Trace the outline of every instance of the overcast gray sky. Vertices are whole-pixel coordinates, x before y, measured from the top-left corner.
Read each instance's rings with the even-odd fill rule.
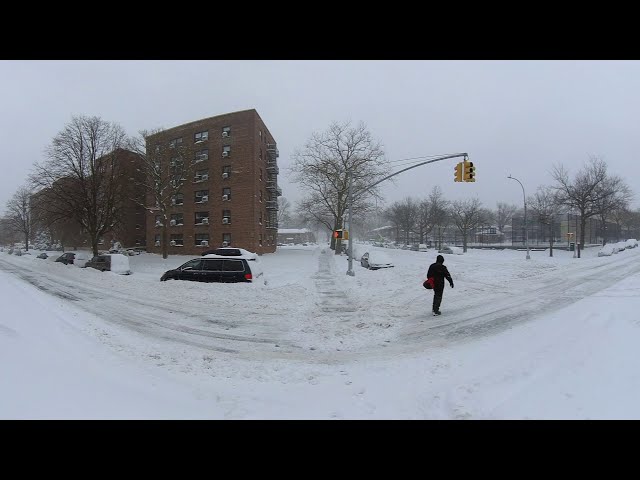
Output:
[[[637,131],[640,102],[640,62],[636,61],[0,61],[1,144],[0,209],[26,180],[34,162],[42,160],[44,148],[74,115],[95,115],[121,124],[130,134],[157,127],[169,127],[206,117],[255,107],[276,139],[280,153],[280,184],[285,198],[294,203],[302,197],[296,186],[288,180],[288,168],[294,148],[301,147],[313,132],[325,130],[332,121],[362,121],[384,146],[388,160],[467,151],[476,167],[477,183],[453,183],[454,159],[416,168],[398,176],[395,185],[388,182],[382,189],[388,203],[410,196],[423,197],[437,184],[451,200],[477,196],[486,207],[494,208],[499,200],[522,206],[522,188],[506,176],[511,174],[522,181],[529,196],[538,186],[551,184],[552,165],[563,163],[573,174],[594,154],[607,161],[610,173],[621,175],[640,198],[640,165],[635,157],[640,149],[640,136]],[[640,205],[638,197],[632,207]]]

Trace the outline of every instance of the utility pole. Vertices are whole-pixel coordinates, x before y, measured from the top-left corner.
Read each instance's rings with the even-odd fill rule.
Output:
[[[351,201],[349,201],[348,221],[349,227],[349,231],[348,260],[348,266],[347,275],[351,276],[355,276],[352,266],[353,248],[353,242],[352,219],[352,206]],[[352,175],[349,170],[348,175],[349,179],[348,194],[349,199],[351,200],[352,196]]]

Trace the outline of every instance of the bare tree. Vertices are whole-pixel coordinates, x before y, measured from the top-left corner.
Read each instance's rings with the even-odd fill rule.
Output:
[[[640,209],[633,210],[635,211],[628,210],[622,215],[621,226],[626,229],[627,236],[633,237],[637,239],[640,237]]]
[[[434,186],[428,198],[430,223],[436,228],[437,226],[437,247],[441,248],[444,234],[449,221],[449,211],[450,203],[444,199],[442,191],[439,186]]]
[[[377,187],[369,188],[371,184],[383,178],[388,172],[385,163],[382,145],[373,139],[363,122],[353,128],[350,121],[344,123],[332,123],[325,132],[313,134],[302,149],[296,150],[293,155],[293,162],[290,170],[294,181],[303,187],[307,195],[299,204],[299,210],[306,211],[305,216],[326,225],[327,216],[330,220],[329,230],[342,229],[347,206],[349,181],[348,174],[352,177],[354,196],[351,214],[362,215],[371,209],[370,198],[379,198]],[[341,252],[341,247],[332,237],[331,248],[335,248],[337,254]]]
[[[559,204],[578,212],[580,219],[580,233],[579,245],[584,245],[586,222],[588,218],[594,217],[600,214],[604,206],[609,204],[608,198],[615,196],[618,191],[620,184],[607,175],[607,164],[599,157],[591,157],[588,163],[575,175],[574,180],[570,180],[568,172],[562,165],[554,167],[553,177],[556,182],[553,188]],[[578,257],[580,257],[580,249],[578,245]]]
[[[419,243],[421,244],[425,243],[425,237],[430,234],[434,227],[433,220],[431,213],[431,207],[430,202],[428,198],[419,201],[416,222],[416,232],[419,237]]]
[[[627,209],[631,200],[634,198],[631,190],[621,177],[617,176],[608,176],[596,189],[597,194],[596,196],[595,205],[598,212],[598,216],[603,228],[603,245],[606,245],[606,227],[608,218],[613,220],[617,227],[616,237],[618,242],[620,237],[622,218]]]
[[[504,227],[512,221],[514,214],[518,211],[518,207],[514,205],[510,205],[504,202],[497,202],[497,209],[495,215],[495,219],[496,225],[498,229],[501,233],[504,233]]]
[[[551,187],[546,186],[542,186],[537,189],[536,193],[527,200],[527,202],[532,213],[532,217],[536,219],[538,223],[547,226],[548,230],[550,247],[549,254],[553,258],[554,225],[555,220],[560,212],[557,200]]]
[[[419,212],[419,205],[413,198],[409,197],[402,201],[393,203],[386,211],[386,218],[395,225],[397,234],[401,231],[404,233],[403,243],[408,245],[410,233],[414,231]]]
[[[54,138],[46,150],[46,160],[35,165],[31,180],[36,187],[44,189],[46,197],[50,200],[46,205],[52,214],[76,220],[90,240],[93,254],[98,255],[98,243],[101,236],[112,228],[118,218],[118,210],[123,200],[121,193],[123,186],[117,156],[125,138],[125,132],[119,125],[104,121],[98,117],[79,116],[74,118]]]
[[[13,229],[10,225],[10,220],[6,217],[0,217],[0,245],[9,245],[15,243],[18,237]]]
[[[475,198],[474,199],[462,201],[454,201],[451,205],[451,217],[455,225],[463,236],[463,251],[467,252],[468,235],[484,221],[484,213],[479,199]]]
[[[291,203],[283,196],[277,198],[278,206],[277,217],[278,225],[285,225],[289,223],[291,218],[289,212],[291,207]]]
[[[32,227],[30,199],[31,199],[31,190],[25,186],[21,186],[7,203],[6,208],[6,218],[8,222],[8,227],[14,232],[23,236],[26,250],[29,251],[29,240],[31,236]]]
[[[129,199],[141,205],[152,214],[156,215],[155,226],[161,229],[161,246],[163,258],[167,259],[169,248],[169,232],[170,218],[173,207],[185,203],[182,191],[186,182],[194,182],[205,181],[208,176],[208,172],[205,167],[200,167],[206,159],[202,154],[196,155],[196,150],[187,142],[183,142],[169,145],[153,143],[153,136],[163,131],[161,128],[150,131],[141,131],[137,137],[128,139],[128,149],[136,153],[140,160],[139,164],[142,171],[138,184],[140,190],[146,192],[146,197]]]

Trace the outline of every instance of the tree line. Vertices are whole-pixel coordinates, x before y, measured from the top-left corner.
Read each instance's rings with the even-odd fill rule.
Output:
[[[353,179],[352,188],[357,194],[351,208],[354,225],[359,231],[372,230],[372,220],[378,203],[383,201],[377,187],[367,187],[391,173],[398,164],[386,160],[381,142],[376,141],[362,122],[355,126],[348,122],[331,124],[325,132],[313,133],[304,146],[295,150],[290,171],[293,181],[301,186],[306,195],[296,206],[297,218],[312,227],[323,228],[330,232],[343,227],[348,206],[349,178]],[[597,218],[605,225],[610,222],[632,229],[640,228],[640,210],[630,210],[633,192],[621,177],[608,172],[606,161],[592,156],[574,176],[561,164],[554,166],[551,174],[552,184],[539,186],[526,200],[530,220],[549,227],[550,255],[553,255],[554,225],[562,215],[572,211],[580,219],[579,244],[585,245],[586,222],[591,218]],[[520,214],[521,208],[499,201],[495,210],[485,208],[479,198],[451,201],[445,199],[440,188],[436,184],[426,198],[418,199],[411,197],[393,203],[382,210],[382,218],[396,228],[396,241],[408,243],[415,235],[422,244],[429,235],[441,246],[445,230],[453,228],[460,233],[465,252],[472,233],[482,225],[492,224],[501,232],[509,224],[516,213]],[[340,240],[332,238],[331,247],[337,254],[341,252]]]

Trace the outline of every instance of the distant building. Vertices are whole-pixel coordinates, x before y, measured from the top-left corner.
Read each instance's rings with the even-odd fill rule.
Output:
[[[215,116],[195,121],[165,130],[148,137],[146,148],[164,152],[170,158],[172,147],[179,145],[188,146],[194,150],[194,158],[198,165],[192,178],[186,180],[182,190],[170,208],[169,254],[199,254],[205,249],[226,246],[235,246],[259,253],[273,253],[276,249],[278,224],[277,219],[278,206],[277,197],[282,194],[277,182],[279,170],[277,164],[278,152],[275,140],[255,109]],[[162,225],[153,206],[153,201],[149,196],[147,200],[148,209],[146,217],[147,251],[157,253],[161,252]]]
[[[119,188],[121,188],[118,206],[118,222],[99,240],[99,247],[107,249],[117,240],[124,247],[142,246],[146,245],[145,224],[144,193],[138,185],[145,180],[140,168],[140,159],[135,153],[125,149],[118,149],[113,152],[117,163]],[[58,243],[65,247],[87,247],[90,243],[77,218],[65,203],[60,200],[60,192],[69,195],[80,191],[78,180],[71,176],[58,179],[51,188],[44,188],[33,194],[31,198],[32,217],[36,231],[41,231],[48,235],[54,244]],[[96,161],[111,160],[112,155],[105,155]]]
[[[305,228],[300,229],[278,229],[277,241],[279,244],[284,243],[292,243],[296,244],[312,242],[317,242],[314,233],[309,230]]]

